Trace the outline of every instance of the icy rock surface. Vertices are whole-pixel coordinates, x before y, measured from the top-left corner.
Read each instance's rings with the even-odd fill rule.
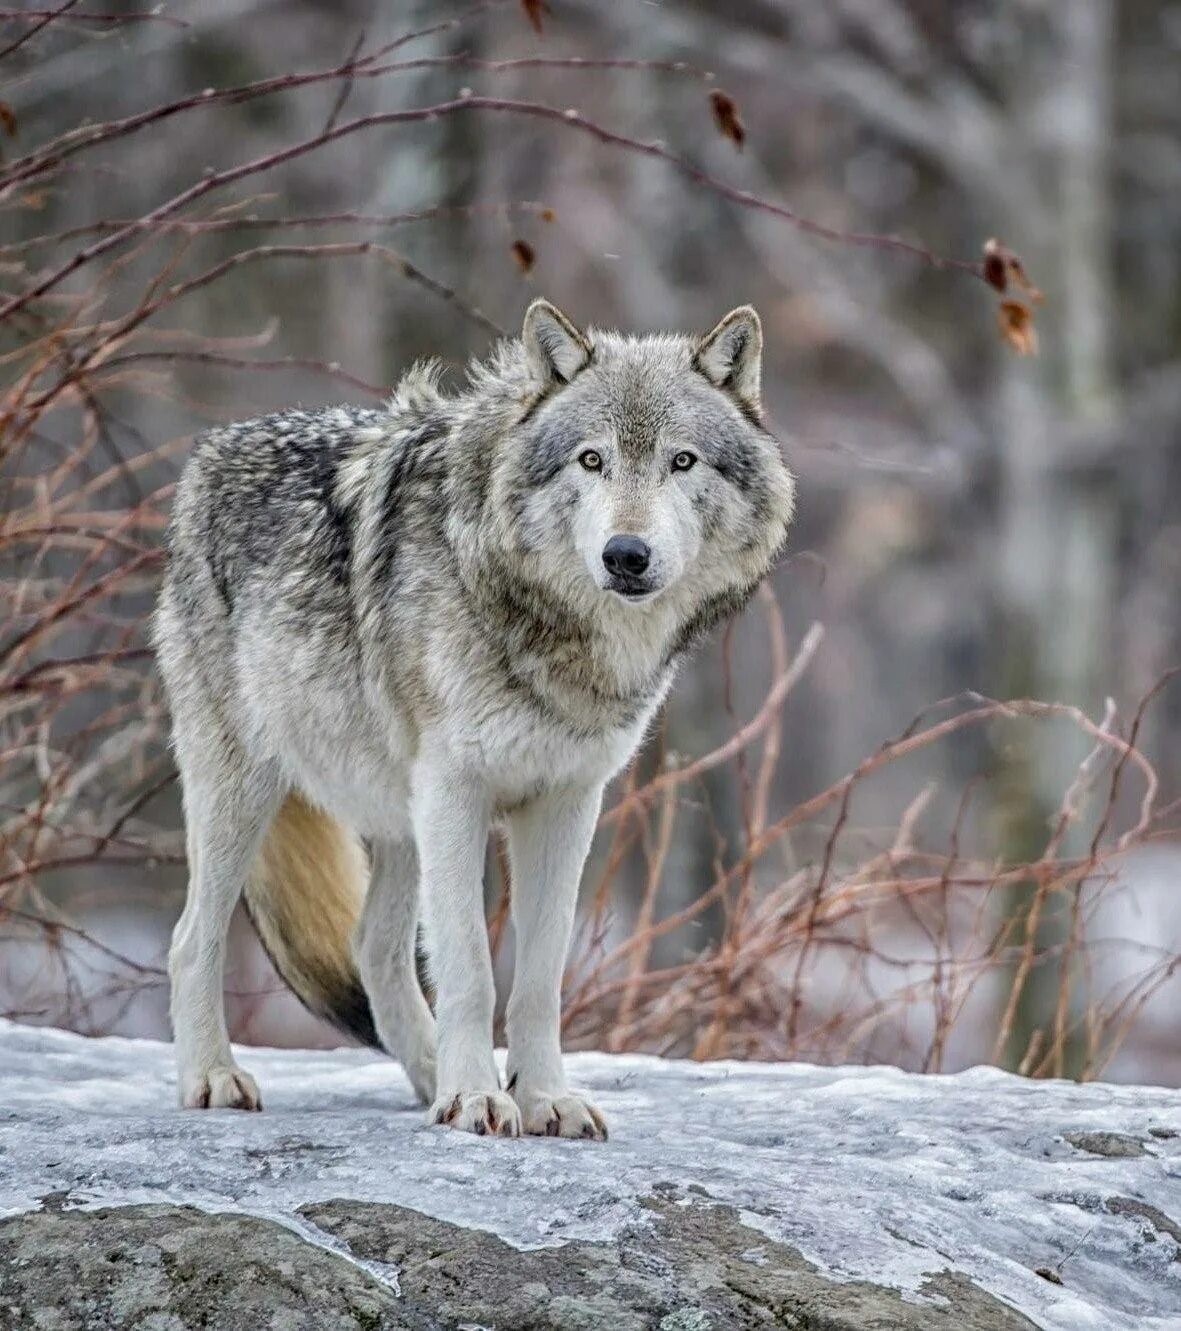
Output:
[[[137,1298],[158,1297],[160,1326],[190,1324],[164,1287],[183,1266],[185,1298],[199,1298],[202,1280],[184,1262],[238,1260],[255,1243],[251,1281],[270,1259],[293,1300],[290,1247],[341,1269],[332,1279],[306,1276],[308,1288],[340,1290],[340,1308],[322,1310],[307,1325],[452,1327],[496,1314],[497,1280],[506,1287],[498,1326],[716,1328],[743,1326],[1041,1328],[1152,1331],[1181,1326],[1181,1094],[1163,1089],[1024,1081],[990,1069],[926,1078],[890,1069],[687,1063],[585,1053],[568,1059],[573,1082],[590,1090],[611,1121],[609,1143],[486,1139],[428,1127],[396,1063],[366,1052],[238,1051],[262,1085],[266,1113],[178,1111],[170,1047],[152,1042],[83,1037],[0,1022],[0,1327],[38,1325],[21,1303],[35,1297],[38,1254],[68,1253],[83,1298],[82,1256],[92,1248]],[[634,1287],[625,1318],[620,1271]],[[585,1285],[601,1270],[602,1290]]]

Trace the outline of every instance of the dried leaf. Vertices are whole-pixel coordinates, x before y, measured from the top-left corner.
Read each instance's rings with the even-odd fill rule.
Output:
[[[740,151],[743,147],[746,137],[746,130],[740,115],[737,104],[729,94],[720,89],[713,89],[708,93],[716,126],[721,134],[732,141]]]
[[[983,274],[987,282],[1000,292],[1005,292],[1010,284],[1026,295],[1033,304],[1040,304],[1044,298],[1042,292],[1030,281],[1021,258],[995,238],[987,240],[984,247]]]
[[[534,267],[536,255],[532,246],[526,240],[518,239],[512,243],[511,251],[514,259],[523,274],[529,274]]]
[[[999,242],[990,239],[984,246],[984,276],[986,281],[998,291],[1003,293],[1007,285],[1007,274],[1005,261],[1000,252]]]
[[[1000,303],[998,310],[998,321],[1002,337],[1018,353],[1024,355],[1037,355],[1037,337],[1032,314],[1028,306],[1017,300],[1005,300]]]
[[[528,20],[539,37],[543,34],[543,21],[544,15],[550,12],[550,7],[546,0],[521,0],[522,7]]]
[[[9,136],[15,138],[18,132],[18,125],[17,118],[10,104],[0,100],[0,123]]]
[[[555,221],[556,217],[555,211],[549,207],[545,207],[540,214],[541,220],[547,223],[551,223]]]

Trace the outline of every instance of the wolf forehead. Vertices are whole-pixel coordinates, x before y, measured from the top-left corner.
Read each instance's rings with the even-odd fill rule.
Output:
[[[732,455],[756,438],[769,439],[762,422],[718,389],[696,365],[696,340],[680,335],[625,336],[591,329],[587,335],[591,350],[586,364],[572,381],[541,400],[528,419],[534,445],[530,455],[530,480],[541,484],[556,473],[580,444],[607,443],[617,447],[625,464],[647,464],[661,449],[692,447],[711,458],[717,453]]]

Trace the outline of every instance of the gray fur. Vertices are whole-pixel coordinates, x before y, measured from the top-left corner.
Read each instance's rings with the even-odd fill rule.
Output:
[[[517,1113],[489,1083],[491,1017],[483,979],[452,1023],[446,990],[453,931],[472,925],[471,874],[455,856],[501,817],[530,872],[563,879],[519,889],[539,912],[555,893],[553,935],[524,923],[537,945],[565,950],[582,856],[603,784],[630,759],[692,642],[745,603],[780,551],[792,514],[794,484],[759,416],[761,332],[753,309],[735,310],[705,339],[579,331],[551,305],[535,301],[522,334],[471,367],[465,388],[445,395],[430,367],[411,370],[385,410],[291,411],[212,430],[198,440],[178,487],[155,631],[185,791],[194,880],[174,959],[174,1012],[184,1085],[223,1072],[237,1077],[214,1012],[192,1021],[185,1007],[207,993],[220,960],[206,899],[219,923],[242,888],[242,862],[290,791],[383,848],[374,884],[398,892],[390,864],[422,865],[423,912],[439,995],[439,1118],[474,1129]],[[514,1093],[526,1126],[568,1095],[540,1016],[514,1046],[512,1016],[534,1001],[530,994],[510,1008],[510,1069],[525,1091]],[[386,973],[374,921],[407,918],[390,942],[399,972],[378,987],[405,1008],[415,911],[368,911],[360,958],[366,979]],[[644,538],[652,564],[634,586],[621,587],[601,564],[603,542],[619,531]],[[536,812],[551,805],[578,845],[578,863],[555,866]],[[434,1076],[423,1010],[410,1012],[418,1082]],[[404,1011],[385,1011],[372,985],[377,1029],[392,1046]],[[438,832],[426,809],[446,809],[460,830]],[[339,992],[355,1005],[356,976],[339,977]],[[538,987],[556,984],[552,963],[534,977]]]

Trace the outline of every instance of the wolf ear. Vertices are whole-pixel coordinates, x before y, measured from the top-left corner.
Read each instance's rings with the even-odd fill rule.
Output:
[[[542,298],[531,303],[524,317],[522,338],[531,369],[543,383],[557,382],[568,383],[589,361],[592,350],[590,342],[559,309]]]
[[[757,415],[761,415],[761,369],[763,340],[760,317],[752,306],[746,305],[732,310],[700,342],[694,354],[693,363],[715,386],[731,392],[742,405]]]

